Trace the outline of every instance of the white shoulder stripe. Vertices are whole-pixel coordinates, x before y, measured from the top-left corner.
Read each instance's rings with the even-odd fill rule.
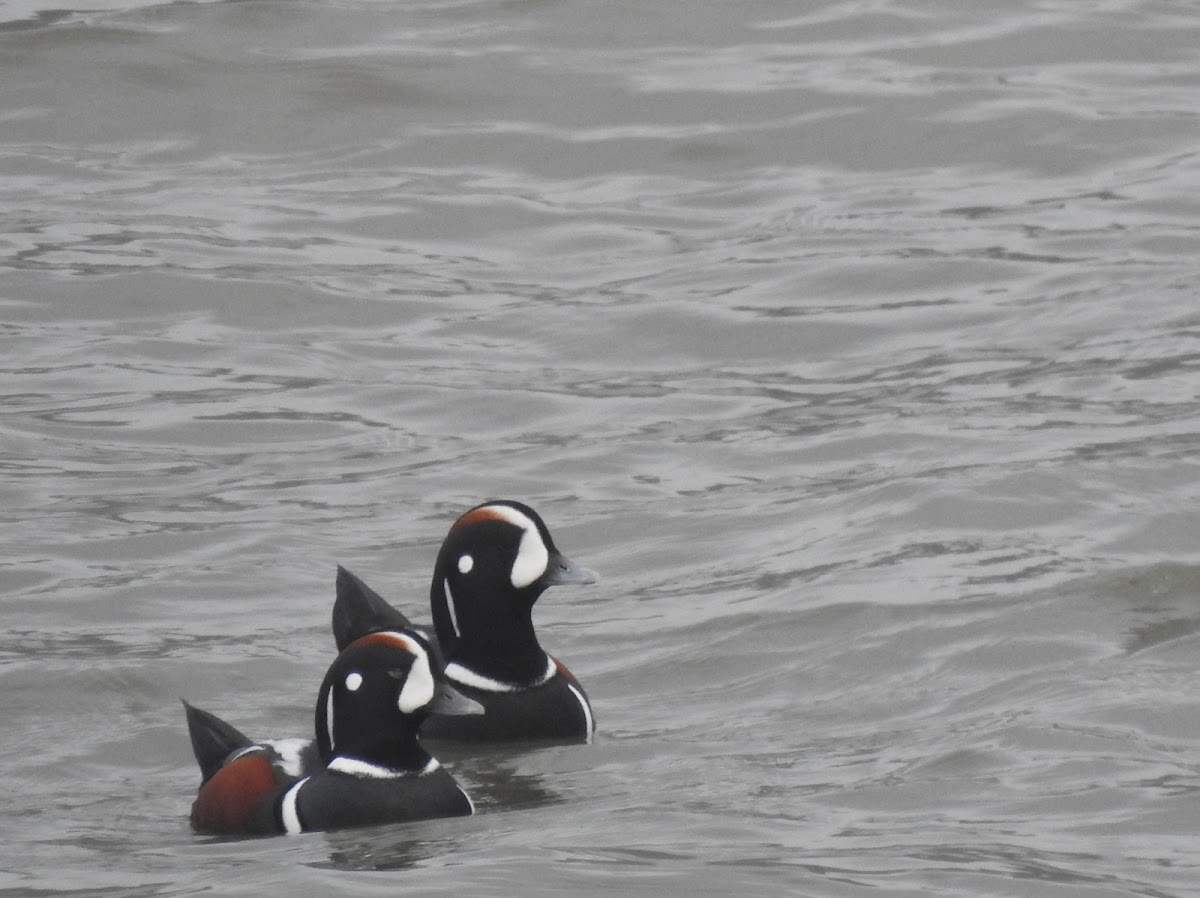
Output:
[[[579,702],[584,714],[586,731],[586,741],[591,744],[594,734],[594,720],[590,706],[587,700],[583,695],[580,690],[568,681],[567,684],[568,688]]]
[[[468,802],[469,810],[469,815],[475,815],[476,811],[475,805],[469,794],[459,785],[455,783],[456,786]]]
[[[298,834],[304,831],[298,815],[297,806],[298,794],[300,790],[308,780],[306,776],[290,788],[283,797],[281,805],[281,818],[285,833],[290,834]]]

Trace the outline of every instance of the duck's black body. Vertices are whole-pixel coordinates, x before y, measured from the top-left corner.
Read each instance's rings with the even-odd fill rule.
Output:
[[[469,798],[445,769],[438,766],[424,772],[406,773],[394,779],[329,770],[304,782],[297,792],[293,813],[303,830],[329,830],[471,814],[473,809]]]
[[[339,654],[323,681],[316,706],[316,763],[289,764],[269,743],[257,743],[215,716],[185,704],[193,746],[202,774],[202,784],[190,816],[194,828],[201,832],[243,835],[334,829],[469,814],[474,810],[469,799],[450,774],[418,744],[417,728],[433,707],[445,713],[479,713],[482,709],[447,685],[430,658],[430,646],[419,633],[409,630],[379,631],[358,639]]]
[[[438,647],[445,660],[444,676],[457,690],[482,705],[485,712],[469,720],[433,714],[423,725],[422,734],[441,739],[482,740],[550,739],[564,741],[590,741],[595,729],[593,713],[584,689],[566,667],[541,649],[532,622],[533,605],[549,585],[593,583],[594,574],[573,564],[557,550],[543,521],[532,509],[518,502],[493,500],[470,509],[453,524],[440,549],[431,582],[430,600]],[[339,567],[332,628],[339,646],[406,618],[350,572]]]
[[[451,739],[469,741],[542,739],[568,741],[589,741],[594,733],[594,721],[590,704],[585,692],[568,669],[550,658],[554,671],[543,683],[516,688],[511,691],[495,691],[472,687],[453,679],[453,668],[447,668],[447,678],[453,681],[457,690],[482,705],[486,712],[467,721],[440,715],[431,715],[422,726],[422,735],[435,739]]]

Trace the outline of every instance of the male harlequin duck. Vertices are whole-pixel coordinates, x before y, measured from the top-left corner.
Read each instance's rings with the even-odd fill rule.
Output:
[[[442,739],[479,740],[554,739],[564,741],[590,741],[595,729],[593,712],[583,688],[567,668],[544,651],[537,640],[531,617],[534,604],[548,586],[595,583],[595,574],[572,563],[557,550],[542,519],[529,507],[516,501],[492,500],[468,510],[451,526],[436,560],[430,595],[435,631],[445,663],[444,675],[460,692],[484,706],[484,715],[454,717],[432,714],[422,727],[422,735]],[[365,633],[407,623],[407,619],[351,573],[339,567],[332,629],[340,647]]]
[[[407,630],[378,632],[361,637],[339,654],[323,679],[316,707],[316,750],[320,762],[306,770],[284,758],[268,743],[255,743],[221,719],[185,703],[193,748],[202,773],[202,784],[192,808],[191,823],[198,832],[221,834],[295,833],[472,814],[474,805],[454,779],[417,741],[417,728],[431,710],[444,714],[479,714],[483,709],[444,681],[431,659],[431,646],[417,632]]]

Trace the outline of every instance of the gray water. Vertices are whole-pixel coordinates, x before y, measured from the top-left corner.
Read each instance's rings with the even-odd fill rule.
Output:
[[[559,2],[527,0],[250,0],[167,4],[90,0],[71,10],[0,1],[0,707],[0,895],[727,895],[1185,896],[1200,893],[1200,7],[1186,2]],[[302,734],[331,650],[334,563],[346,564],[421,620],[435,548],[458,512],[495,496],[525,499],[543,512],[561,549],[603,576],[595,587],[548,591],[535,616],[544,642],[589,688],[600,728],[594,746],[455,750],[442,755],[481,806],[476,818],[232,843],[192,835],[185,819],[199,778],[186,737],[180,695],[261,736]]]

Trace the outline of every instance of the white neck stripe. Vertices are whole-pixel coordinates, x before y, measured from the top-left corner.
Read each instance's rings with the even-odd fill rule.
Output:
[[[529,686],[520,684],[508,683],[482,675],[456,662],[452,662],[446,666],[444,673],[446,677],[458,684],[489,692],[506,693],[518,691]],[[528,685],[533,686],[538,686],[547,682],[557,674],[557,667],[554,661],[547,656],[547,668],[539,679]]]
[[[457,621],[455,605],[448,578],[443,578],[443,588],[448,614],[450,620],[451,628],[455,636],[460,636],[460,631]]]
[[[326,727],[330,751],[334,750],[334,705],[333,686],[331,683],[326,699]]]
[[[476,673],[456,662],[452,662],[445,667],[444,673],[447,678],[458,684],[489,692],[516,692],[517,686],[499,681]]]

